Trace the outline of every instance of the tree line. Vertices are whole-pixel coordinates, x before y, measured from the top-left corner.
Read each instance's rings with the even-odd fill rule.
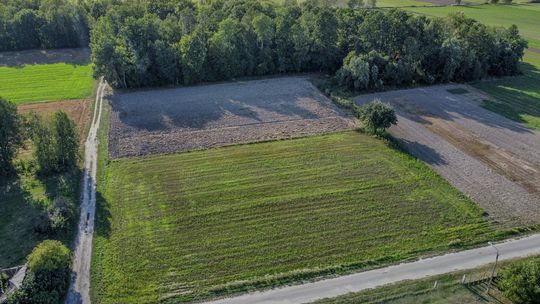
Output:
[[[71,47],[90,44],[95,75],[103,75],[111,85],[121,88],[173,85],[232,79],[237,77],[302,72],[322,72],[334,74],[341,85],[356,89],[376,89],[420,83],[432,83],[452,81],[467,81],[492,76],[515,75],[518,71],[518,64],[527,45],[515,26],[505,29],[486,26],[459,13],[443,18],[429,18],[398,10],[366,9],[362,7],[375,5],[370,1],[348,1],[348,7],[336,8],[327,0],[309,0],[299,3],[294,0],[273,1],[245,0],[146,0],[131,1],[109,0],[7,0],[0,3],[0,50]]]
[[[81,1],[61,0],[2,0],[0,3],[0,51],[10,51],[40,48],[48,49],[74,47],[88,46],[88,38],[89,16],[88,11],[89,7]]]
[[[239,77],[282,73],[311,72],[336,73],[336,77],[342,85],[358,89],[379,89],[386,86],[400,86],[418,83],[432,83],[452,81],[467,81],[492,76],[514,75],[519,72],[518,64],[527,45],[515,26],[505,29],[486,26],[461,14],[456,14],[443,18],[429,18],[398,10],[375,10],[331,7],[320,1],[308,1],[298,4],[294,1],[287,1],[283,4],[252,0],[209,0],[196,2],[187,0],[162,0],[113,3],[105,14],[96,20],[91,30],[90,45],[96,75],[104,75],[107,81],[115,87],[126,88],[183,84],[187,85],[203,81],[217,81]]]

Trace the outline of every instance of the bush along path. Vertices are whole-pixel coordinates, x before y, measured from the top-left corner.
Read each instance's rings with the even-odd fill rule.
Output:
[[[90,283],[90,265],[92,249],[96,195],[96,187],[97,155],[98,147],[97,132],[100,124],[104,92],[107,85],[106,82],[101,79],[98,87],[92,123],[89,132],[85,145],[84,172],[84,180],[82,190],[81,210],[77,236],[75,242],[75,249],[73,259],[72,272],[70,286],[66,300],[66,303],[90,303],[89,291]]]

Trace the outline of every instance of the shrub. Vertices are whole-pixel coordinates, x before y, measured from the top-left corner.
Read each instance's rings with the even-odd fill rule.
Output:
[[[515,263],[504,269],[502,271],[499,276],[498,286],[506,297],[514,303],[531,304],[540,303],[540,259],[536,258],[520,262]]]
[[[378,99],[376,99],[361,107],[358,114],[360,118],[364,125],[365,130],[370,133],[377,134],[381,134],[388,128],[392,125],[395,125],[397,122],[397,118],[395,112],[392,107],[387,104],[383,103]]]
[[[46,240],[34,248],[34,249],[27,259],[28,268],[26,277],[20,289],[19,289],[10,296],[8,303],[26,303],[30,304],[35,303],[60,303],[67,291],[69,285],[71,258],[71,254],[68,248],[58,241],[52,240]]]
[[[59,195],[53,202],[49,209],[45,212],[36,217],[33,222],[33,228],[34,232],[41,234],[53,234],[61,231],[66,228],[72,217],[72,212],[70,207],[69,202],[65,197]]]

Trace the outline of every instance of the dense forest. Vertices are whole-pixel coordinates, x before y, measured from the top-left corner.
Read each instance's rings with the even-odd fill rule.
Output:
[[[506,29],[489,27],[458,14],[442,18],[429,18],[398,10],[353,8],[334,8],[325,0],[298,1],[220,0],[141,0],[136,1],[104,0],[8,0],[1,3],[0,36],[0,50],[39,47],[63,47],[84,45],[89,38],[96,77],[101,74],[113,86],[123,88],[184,84],[231,79],[236,77],[299,72],[323,72],[333,74],[342,85],[357,89],[377,89],[421,83],[432,83],[452,81],[467,81],[492,76],[512,75],[518,73],[518,64],[527,45],[515,26]]]
[[[74,1],[62,0],[2,0],[0,3],[0,51],[9,51],[39,48],[54,48],[77,47],[88,45],[88,15],[87,10],[83,4]]]

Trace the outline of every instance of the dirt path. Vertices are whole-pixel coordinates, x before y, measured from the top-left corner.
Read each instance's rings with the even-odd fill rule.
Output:
[[[459,85],[447,85],[388,92],[360,96],[355,99],[359,104],[367,102],[377,97],[395,106],[398,116],[398,125],[390,129],[391,133],[400,140],[411,153],[424,161],[456,187],[477,202],[488,213],[489,218],[505,226],[536,224],[540,219],[540,152],[540,133],[524,127],[518,123],[482,108],[480,104],[487,96],[471,87]],[[465,94],[452,94],[447,90],[464,89]]]
[[[97,91],[92,123],[90,129],[85,145],[84,178],[82,190],[82,199],[80,209],[80,217],[73,259],[72,273],[69,291],[65,302],[69,304],[76,303],[90,303],[89,289],[90,285],[90,266],[92,250],[92,243],[94,227],[95,206],[96,198],[96,180],[98,143],[97,132],[100,124],[103,102],[103,97],[106,83],[101,79]]]

